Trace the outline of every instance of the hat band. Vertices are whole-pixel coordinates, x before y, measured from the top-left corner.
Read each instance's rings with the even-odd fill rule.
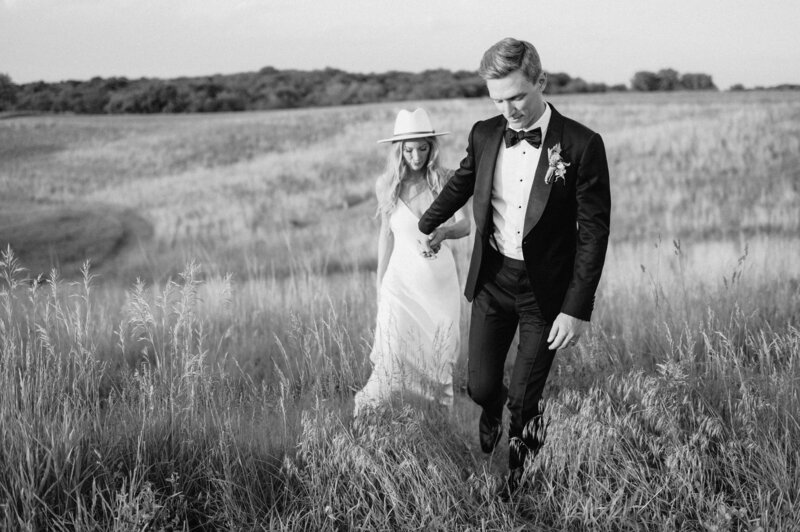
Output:
[[[394,133],[394,136],[407,135],[426,135],[435,134],[435,130],[431,130],[429,131],[414,131],[408,132]]]

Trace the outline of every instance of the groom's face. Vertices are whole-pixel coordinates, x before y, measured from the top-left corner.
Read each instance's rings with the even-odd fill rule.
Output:
[[[522,129],[530,126],[541,116],[544,111],[543,91],[546,84],[546,75],[542,72],[535,84],[526,78],[521,70],[517,70],[502,78],[486,80],[489,95],[497,108],[507,120],[511,129]]]

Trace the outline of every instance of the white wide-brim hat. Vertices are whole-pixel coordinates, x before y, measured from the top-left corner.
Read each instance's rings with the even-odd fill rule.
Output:
[[[391,138],[383,139],[376,141],[379,143],[386,143],[412,139],[424,138],[449,134],[449,132],[435,132],[427,112],[421,108],[417,108],[412,112],[404,109],[399,111],[394,126],[394,133]]]

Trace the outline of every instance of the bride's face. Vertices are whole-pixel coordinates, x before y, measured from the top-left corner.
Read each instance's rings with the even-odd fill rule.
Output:
[[[418,171],[425,167],[429,158],[430,146],[428,142],[424,140],[412,140],[404,142],[402,153],[404,160],[411,170]]]

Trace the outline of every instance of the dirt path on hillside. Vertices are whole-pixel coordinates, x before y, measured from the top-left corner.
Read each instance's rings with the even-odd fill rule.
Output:
[[[61,204],[24,204],[0,203],[0,246],[4,252],[10,246],[18,260],[30,276],[47,275],[52,268],[57,268],[64,279],[79,276],[81,267],[86,260],[90,261],[92,271],[101,272],[111,267],[131,248],[138,247],[150,241],[153,235],[152,225],[135,211],[110,205],[85,203]]]

